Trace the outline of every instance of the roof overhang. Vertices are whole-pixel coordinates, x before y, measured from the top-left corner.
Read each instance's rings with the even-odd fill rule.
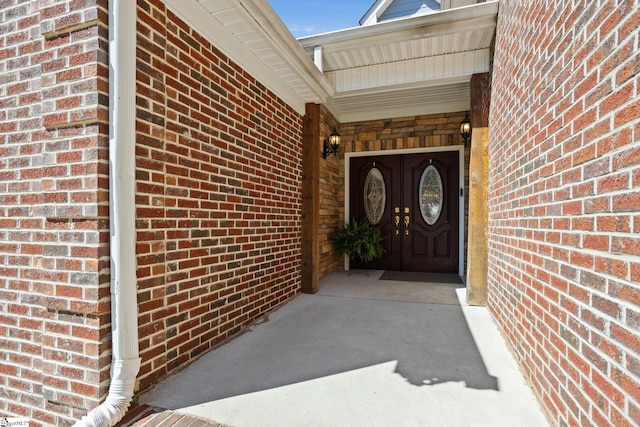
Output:
[[[170,10],[300,113],[304,113],[306,103],[326,104],[339,122],[345,122],[467,110],[470,104],[469,84],[472,74],[490,71],[490,49],[497,21],[498,1],[492,1],[416,17],[406,18],[303,38],[296,40],[266,0],[163,0]],[[313,60],[317,46],[321,50],[323,70],[319,70]]]
[[[328,81],[313,63],[282,21],[266,0],[162,0],[171,11],[205,38],[214,46],[252,75],[300,113],[304,114],[306,102],[325,104],[335,91]]]
[[[298,39],[310,56],[321,49],[323,72],[337,92],[329,101],[329,106],[339,120],[344,122],[468,110],[470,103],[469,82],[473,74],[488,72],[490,68],[490,52],[497,22],[498,2],[493,1],[420,16],[401,19]]]

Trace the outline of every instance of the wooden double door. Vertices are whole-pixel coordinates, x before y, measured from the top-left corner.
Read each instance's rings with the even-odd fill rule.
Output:
[[[383,270],[458,273],[459,257],[459,206],[461,195],[459,179],[459,151],[377,156],[373,157],[355,157],[350,159],[350,216],[361,220],[365,219],[380,228],[384,237],[384,253],[382,257],[367,264],[352,264],[352,268],[367,268]]]

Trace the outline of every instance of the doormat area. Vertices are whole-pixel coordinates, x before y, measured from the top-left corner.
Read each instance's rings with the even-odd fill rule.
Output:
[[[437,273],[415,272],[385,271],[382,275],[379,280],[401,281],[410,282],[439,283],[458,284],[462,284],[461,277],[454,273]]]

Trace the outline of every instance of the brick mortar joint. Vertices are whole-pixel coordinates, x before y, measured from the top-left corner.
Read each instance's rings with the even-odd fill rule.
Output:
[[[50,40],[55,38],[63,34],[68,34],[87,29],[87,28],[96,27],[94,26],[101,27],[107,31],[108,27],[105,23],[98,19],[94,19],[92,20],[50,31],[45,32],[41,33],[45,40]]]
[[[71,121],[49,125],[46,125],[45,128],[48,131],[52,131],[57,130],[74,127],[87,127],[95,125],[107,125],[110,123],[106,120],[96,119],[92,118],[92,119],[73,121]]]

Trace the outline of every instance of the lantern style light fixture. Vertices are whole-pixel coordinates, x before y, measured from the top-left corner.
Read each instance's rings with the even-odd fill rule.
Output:
[[[333,154],[336,155],[340,147],[341,137],[338,133],[335,127],[330,135],[328,141],[326,138],[323,142],[323,148],[322,156],[325,160],[329,154]]]
[[[465,117],[460,124],[460,132],[465,145],[469,143],[471,136],[471,126],[470,122],[469,113],[467,112]]]

